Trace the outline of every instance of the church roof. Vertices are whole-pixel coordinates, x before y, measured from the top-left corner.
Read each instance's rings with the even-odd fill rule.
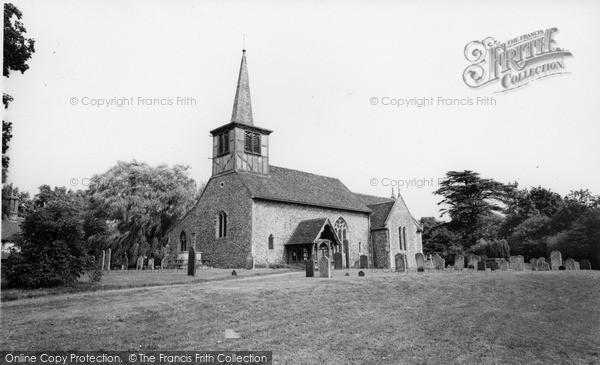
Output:
[[[373,212],[371,216],[371,230],[376,229],[385,228],[385,223],[396,201],[392,200],[393,201],[378,204],[368,205],[368,206]]]
[[[394,202],[395,200],[396,199],[383,197],[368,195],[364,194],[354,193],[358,200],[362,202],[363,204],[367,205],[382,204],[380,203]]]
[[[289,240],[285,245],[294,245],[312,243],[317,239],[323,227],[327,223],[327,218],[318,218],[316,219],[305,220],[300,222]]]
[[[252,198],[285,202],[336,209],[371,213],[370,209],[364,204],[338,179],[270,165],[268,175],[241,172],[237,172],[243,183],[249,190]]]
[[[231,122],[234,123],[238,123],[252,126],[253,122],[249,83],[249,79],[246,62],[245,51],[244,49],[243,52],[240,68],[233,108]]]

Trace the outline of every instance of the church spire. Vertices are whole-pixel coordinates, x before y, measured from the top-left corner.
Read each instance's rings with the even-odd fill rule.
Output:
[[[231,122],[239,123],[249,125],[253,125],[253,120],[249,84],[249,80],[245,55],[246,51],[244,48],[241,62],[239,75],[234,102]]]

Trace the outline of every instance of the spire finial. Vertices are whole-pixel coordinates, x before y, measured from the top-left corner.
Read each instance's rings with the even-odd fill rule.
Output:
[[[394,187],[392,185],[391,190],[391,198],[394,199],[395,199],[394,191]]]
[[[249,80],[246,61],[246,55],[245,57],[246,50],[244,49],[243,51],[235,97],[231,121],[232,122],[240,123],[249,125],[253,125],[252,111],[249,84]]]

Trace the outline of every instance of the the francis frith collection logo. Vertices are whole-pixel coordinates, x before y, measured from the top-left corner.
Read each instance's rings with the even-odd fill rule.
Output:
[[[569,51],[559,48],[554,38],[558,31],[557,27],[543,30],[538,30],[512,39],[503,43],[498,42],[493,37],[488,37],[481,41],[473,41],[466,45],[464,52],[466,59],[472,64],[465,69],[463,73],[464,82],[471,88],[478,88],[498,82],[502,88],[500,92],[511,90],[524,86],[538,79],[567,73],[564,58],[572,55]]]

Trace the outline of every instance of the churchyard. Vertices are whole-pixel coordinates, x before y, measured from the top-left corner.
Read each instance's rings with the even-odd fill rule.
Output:
[[[46,296],[2,302],[0,345],[4,350],[76,349],[103,350],[262,350],[273,351],[274,364],[429,364],[434,363],[497,364],[597,363],[600,356],[600,272],[588,270],[535,271],[525,270],[430,270],[423,272],[395,272],[367,269],[331,270],[331,278],[307,277],[305,271],[270,272],[274,275],[251,275],[258,270],[237,270],[238,276],[231,278],[231,270],[200,269],[193,278],[181,273],[112,273],[105,275],[106,285],[123,283],[129,276],[128,286],[136,281],[162,278],[164,286],[149,286]],[[225,331],[234,331],[240,338],[226,338]],[[167,279],[177,276],[188,283]]]

